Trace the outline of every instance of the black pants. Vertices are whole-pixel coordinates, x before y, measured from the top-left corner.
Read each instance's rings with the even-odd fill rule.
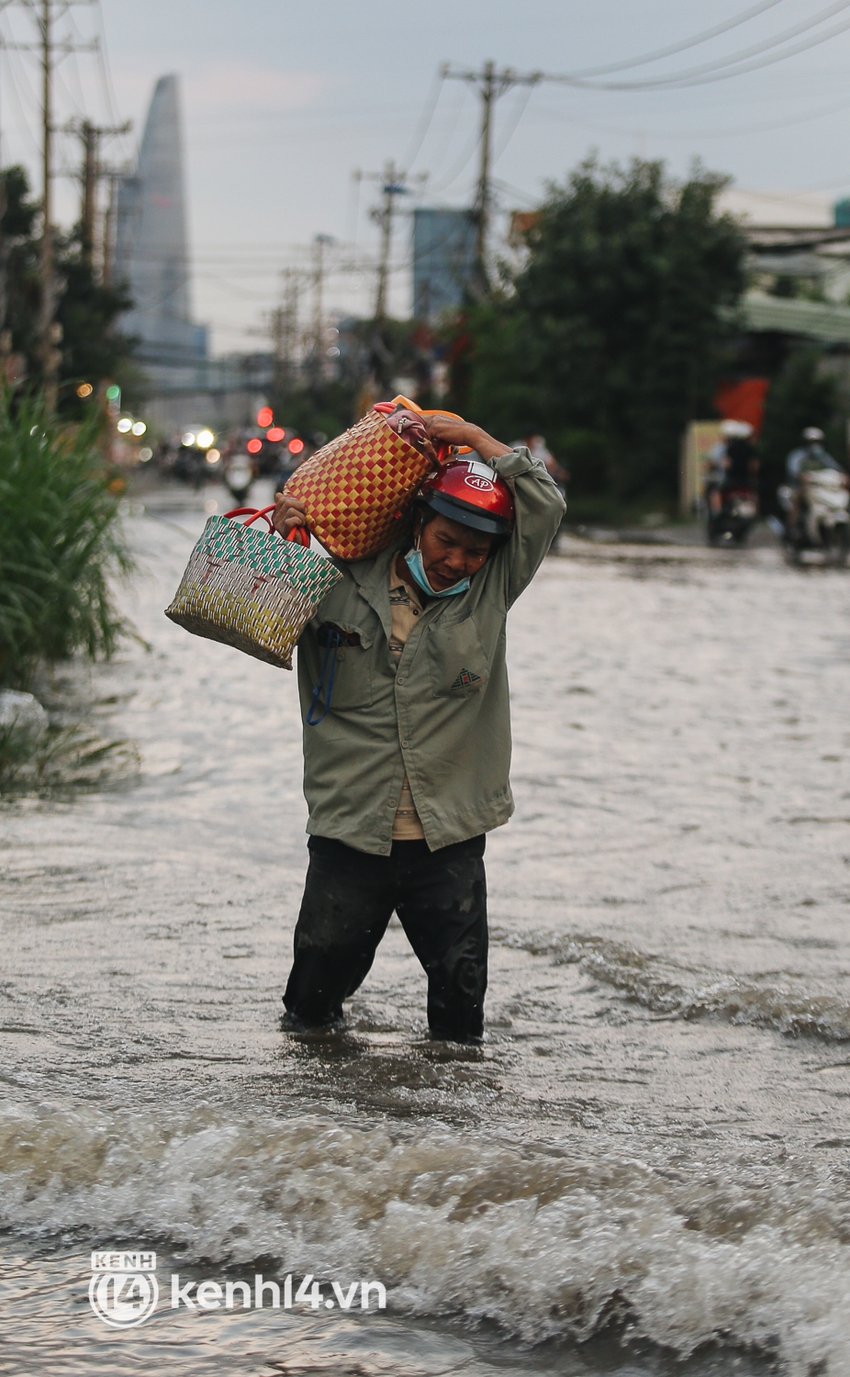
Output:
[[[342,1002],[353,994],[365,978],[394,910],[428,978],[428,1024],[434,1036],[461,1041],[482,1036],[483,1006],[487,980],[486,882],[483,858],[485,839],[483,835],[430,852],[425,841],[394,841],[390,857],[362,853],[338,841],[320,837],[309,838],[310,860],[303,899],[294,937],[294,961],[283,1000],[288,1011],[308,1024],[321,1025],[342,1017]]]

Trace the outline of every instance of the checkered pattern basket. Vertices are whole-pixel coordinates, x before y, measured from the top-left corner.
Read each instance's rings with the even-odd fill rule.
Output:
[[[408,441],[394,431],[381,413],[372,410],[360,422],[313,454],[291,475],[285,492],[303,502],[311,531],[332,554],[344,560],[357,560],[376,555],[392,541],[419,485],[433,468],[432,462]]]
[[[165,616],[194,634],[227,644],[277,667],[292,669],[291,651],[324,597],[342,576],[329,560],[298,544],[221,517],[212,516],[194,550],[173,601],[165,610]]]

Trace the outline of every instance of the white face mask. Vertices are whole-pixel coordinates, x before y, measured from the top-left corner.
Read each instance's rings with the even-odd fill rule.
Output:
[[[460,594],[468,590],[470,583],[469,577],[464,577],[455,584],[444,590],[435,590],[428,580],[419,546],[419,539],[417,538],[414,548],[409,551],[405,557],[405,562],[418,586],[429,596],[439,598]]]

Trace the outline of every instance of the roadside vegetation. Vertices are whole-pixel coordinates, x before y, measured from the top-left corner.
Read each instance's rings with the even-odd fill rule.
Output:
[[[116,608],[113,590],[115,577],[128,573],[131,563],[120,523],[118,491],[101,447],[101,424],[96,415],[73,427],[51,416],[40,398],[12,400],[8,393],[0,395],[0,688],[31,692],[38,676],[76,655],[92,660],[110,656],[129,627]],[[107,745],[81,725],[70,725],[53,715],[46,735],[34,738],[7,728],[0,730],[0,789],[25,780],[40,787],[65,777],[88,776],[101,762]]]
[[[55,236],[55,263],[57,299],[56,320],[60,332],[58,376],[59,386],[58,411],[64,417],[81,419],[92,407],[92,402],[82,400],[75,391],[77,383],[87,380],[94,388],[105,379],[118,383],[127,399],[138,399],[144,394],[145,380],[133,357],[135,341],[119,329],[120,316],[132,303],[122,284],[110,285],[100,280],[93,266],[89,247],[84,243],[82,227],[78,224],[69,233]],[[42,377],[43,360],[38,330],[41,291],[38,265],[41,240],[40,202],[31,195],[26,169],[16,164],[0,171],[0,265],[4,281],[3,318],[2,322],[4,365],[21,386],[35,391]]]
[[[560,185],[553,184],[528,234],[525,259],[514,273],[506,273],[502,293],[469,313],[465,394],[454,398],[475,420],[486,416],[498,434],[512,438],[542,432],[559,461],[570,471],[570,519],[596,516],[636,504],[674,506],[677,490],[681,436],[693,417],[713,414],[713,398],[736,337],[736,309],[745,286],[745,240],[733,219],[717,211],[716,200],[727,179],[696,167],[684,182],[669,178],[662,163],[634,160],[628,167],[602,166],[591,158]]]

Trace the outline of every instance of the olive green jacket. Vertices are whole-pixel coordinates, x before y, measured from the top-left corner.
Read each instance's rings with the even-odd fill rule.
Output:
[[[411,632],[397,664],[387,649],[391,628],[388,570],[403,540],[374,558],[350,563],[335,561],[345,577],[328,595],[300,639],[298,650],[299,691],[304,719],[305,793],[309,808],[308,833],[342,841],[360,852],[390,854],[392,828],[405,770],[429,848],[435,850],[505,824],[514,809],[509,780],[511,741],[508,680],[505,660],[507,611],[533,578],[557,531],[566,507],[546,468],[522,447],[494,460],[492,466],[514,489],[517,519],[511,538],[484,564],[465,593],[430,601]],[[305,721],[325,654],[329,623],[346,633],[347,643],[337,650],[330,710],[315,727]]]

